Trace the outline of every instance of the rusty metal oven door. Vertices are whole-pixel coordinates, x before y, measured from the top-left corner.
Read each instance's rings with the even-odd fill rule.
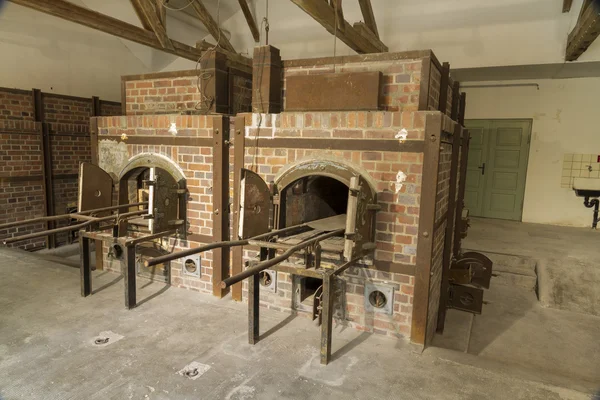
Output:
[[[183,222],[178,220],[179,197],[178,193],[179,185],[173,176],[166,171],[159,168],[151,168],[150,179],[154,183],[150,188],[150,201],[153,218],[150,224],[150,229],[152,234],[161,232],[173,229],[182,224]]]
[[[113,188],[113,179],[108,173],[101,168],[90,163],[84,162],[80,164],[79,173],[79,177],[78,210],[79,212],[108,207],[112,206]]]
[[[271,196],[269,187],[265,181],[256,173],[247,169],[242,169],[241,177],[240,198],[240,220],[238,236],[243,239],[245,239],[265,233],[269,231],[269,222],[271,203]]]
[[[368,183],[361,175],[350,178],[345,235],[344,258],[348,261],[366,254],[369,251],[374,249],[374,222],[375,212],[377,208],[375,199]]]

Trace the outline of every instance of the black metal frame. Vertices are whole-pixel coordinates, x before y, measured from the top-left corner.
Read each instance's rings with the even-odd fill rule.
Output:
[[[113,245],[117,244],[123,249],[122,258],[124,267],[122,271],[124,278],[124,290],[125,306],[128,310],[135,308],[137,304],[136,287],[137,276],[136,269],[136,245],[140,243],[168,236],[176,233],[177,229],[161,232],[155,234],[138,237],[115,237],[97,232],[86,231],[82,229],[79,231],[80,251],[81,296],[86,297],[92,294],[92,280],[90,256],[90,240],[97,242],[106,242]],[[169,267],[167,279],[167,284],[171,285],[171,271]]]

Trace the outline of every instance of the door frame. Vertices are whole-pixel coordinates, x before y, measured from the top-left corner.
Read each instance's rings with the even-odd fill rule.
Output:
[[[465,128],[469,121],[487,121],[491,123],[495,121],[527,122],[530,124],[530,128],[527,145],[527,150],[525,156],[525,174],[523,192],[522,203],[518,221],[522,223],[522,218],[525,201],[525,194],[527,186],[527,181],[529,165],[529,159],[531,148],[531,144],[533,132],[533,125],[534,121],[533,118],[469,118],[464,121]],[[486,149],[486,160],[488,159],[490,146],[488,144],[488,149]],[[481,218],[497,219],[498,218],[486,217],[482,216]],[[483,184],[487,186],[487,181]],[[484,194],[486,189],[484,186]]]

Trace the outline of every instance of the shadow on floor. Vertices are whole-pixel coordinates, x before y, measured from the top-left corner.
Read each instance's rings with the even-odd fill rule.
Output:
[[[292,321],[298,316],[294,314],[290,314],[292,315],[288,315],[285,319],[281,321],[271,328],[259,336],[259,340],[262,340],[268,337],[276,332],[288,324]]]
[[[93,289],[91,293],[92,293],[92,295],[102,291],[115,284],[123,279],[123,275],[120,275],[111,281],[103,285],[96,289]],[[96,277],[95,278],[97,279],[109,273],[110,272],[105,272],[103,273],[102,273]]]
[[[522,288],[495,284],[493,277],[490,289],[485,291],[484,298],[487,304],[484,304],[482,314],[476,315],[456,310],[449,310],[447,314],[444,332],[442,335],[436,334],[433,341],[434,346],[465,352],[476,355],[480,354],[505,334],[510,334],[519,321],[525,317],[537,302],[535,293]]]
[[[163,286],[161,289],[156,292],[137,302],[136,308],[137,307],[138,307],[149,301],[166,292],[171,286],[171,285],[166,284],[168,285]]]
[[[368,332],[363,332],[355,338],[350,341],[332,354],[332,362],[342,357],[349,352],[369,338],[372,334]]]

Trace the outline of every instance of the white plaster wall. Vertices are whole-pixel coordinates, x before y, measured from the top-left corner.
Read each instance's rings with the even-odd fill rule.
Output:
[[[39,88],[44,91],[86,97],[97,96],[105,100],[120,101],[120,75],[144,73],[150,71],[118,38],[23,7],[8,2],[0,11],[0,86],[23,89]]]
[[[532,64],[559,63],[564,61],[567,36],[577,19],[582,0],[574,0],[571,13],[562,14],[562,0],[504,0],[500,1],[480,0],[372,0],[373,7],[381,39],[392,51],[432,49],[441,61],[449,61],[453,68]],[[289,0],[270,0],[269,5],[270,35],[269,43],[281,49],[283,59],[329,56],[333,55],[333,35]],[[222,25],[232,33],[232,43],[239,52],[252,51],[254,42],[242,13],[238,12]],[[351,23],[362,20],[358,1],[344,1],[343,6],[345,19]],[[580,57],[580,61],[600,60],[600,40],[592,44],[586,53]],[[253,4],[256,19],[259,24],[265,15],[265,0],[254,0]],[[338,40],[337,55],[356,54]]]
[[[534,87],[481,88],[465,89],[467,96],[466,118],[477,119],[520,118],[533,118],[532,135],[523,210],[523,222],[530,222],[560,225],[591,226],[592,211],[582,205],[583,199],[576,197],[572,190],[560,187],[561,168],[564,153],[600,154],[600,126],[597,122],[598,118],[598,100],[600,92],[600,78],[582,78],[576,79],[526,81],[539,84],[539,91]],[[474,82],[469,84],[508,84],[512,82]],[[512,83],[525,84],[524,80]]]

